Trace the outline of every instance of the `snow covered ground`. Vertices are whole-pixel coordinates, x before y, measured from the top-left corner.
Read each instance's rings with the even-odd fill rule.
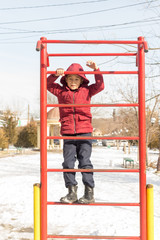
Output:
[[[32,155],[17,155],[13,157],[0,158],[0,240],[33,240],[33,183],[40,183],[39,166],[40,156],[38,152]],[[85,206],[61,205],[59,206],[48,206],[48,234],[69,234],[96,235],[139,236],[139,207],[123,207],[93,206]],[[138,173],[94,173],[95,183],[96,183],[95,192],[95,198],[97,202],[139,202],[139,194]],[[92,157],[94,168],[123,168],[123,157],[128,156],[121,150],[99,146],[93,148]],[[147,183],[154,184],[154,202],[155,240],[160,240],[160,175],[155,174],[155,169],[151,168],[147,170]],[[48,173],[48,201],[58,201],[63,196],[68,192],[64,185],[62,173]],[[63,160],[62,153],[50,153],[48,155],[48,168],[60,168]],[[83,185],[81,179],[81,173],[77,173],[78,186],[78,195],[80,198],[83,194]],[[136,149],[132,149],[130,156],[136,161],[137,157]],[[158,155],[153,153],[152,160],[158,160]]]

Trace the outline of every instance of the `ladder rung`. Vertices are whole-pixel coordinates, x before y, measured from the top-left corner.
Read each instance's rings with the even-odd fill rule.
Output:
[[[95,72],[91,71],[83,71],[83,74],[93,74],[91,75],[100,74],[138,74],[138,71],[93,71]],[[71,71],[65,71],[64,74],[82,74],[82,71],[73,71],[75,72]],[[47,74],[56,74],[56,71],[47,71]]]
[[[140,105],[137,103],[117,103],[113,104],[48,104],[45,106],[50,107],[76,107],[74,106],[79,107],[137,107]]]
[[[139,169],[47,169],[47,172],[137,172],[135,173],[139,172]]]
[[[136,240],[140,240],[140,237],[138,236],[101,236],[85,235],[47,235],[47,238],[60,238],[64,239],[64,238],[79,239],[77,238],[86,239],[123,239]]]
[[[80,205],[84,206],[82,205],[86,206],[90,205],[91,206],[140,206],[140,203],[116,203],[100,202],[96,202],[87,204],[73,203],[69,203],[53,202],[47,202],[47,205]]]
[[[47,136],[46,139],[82,139],[80,140],[85,139],[101,139],[116,140],[139,140],[139,137],[135,136],[129,137],[108,137],[104,136],[106,137],[98,136],[93,136],[95,137],[89,136]]]
[[[142,40],[142,36],[140,41],[140,39],[138,40],[57,40],[41,39],[42,44],[43,43],[47,43],[60,44],[144,44],[145,42],[146,41]]]
[[[55,57],[70,56],[68,57],[73,56],[135,56],[138,54],[136,53],[56,53],[52,54],[53,53],[49,54],[48,53],[48,57]]]

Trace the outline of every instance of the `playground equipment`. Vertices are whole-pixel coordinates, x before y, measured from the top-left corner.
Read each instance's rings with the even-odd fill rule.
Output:
[[[123,158],[123,166],[126,167],[128,166],[128,163],[131,165],[129,166],[134,168],[134,160],[130,158],[126,157],[127,158]]]
[[[37,240],[39,239],[40,240],[40,184],[34,184],[34,188],[33,186],[34,192],[34,239]]]
[[[39,206],[40,220],[36,218],[37,224],[35,222],[36,228],[41,233],[34,233],[38,237],[34,240],[46,240],[50,238],[67,238],[104,239],[111,239],[150,240],[154,238],[147,238],[147,227],[150,228],[150,221],[146,225],[147,211],[147,205],[150,209],[150,196],[146,205],[146,162],[145,125],[145,54],[148,50],[147,43],[142,36],[135,41],[113,41],[79,40],[71,41],[73,40],[48,40],[43,36],[37,43],[36,51],[40,51],[41,55],[40,69],[41,77],[41,114],[40,112],[41,122],[41,177],[40,198],[36,197],[40,203],[34,203]],[[133,103],[129,104],[124,103],[118,104],[90,104],[89,107],[137,107],[139,111],[139,136],[121,137],[87,137],[87,139],[130,140],[139,140],[139,169],[47,169],[47,139],[74,139],[74,137],[54,136],[47,136],[47,107],[59,107],[88,106],[88,104],[47,104],[47,74],[55,74],[55,71],[47,71],[47,67],[49,66],[49,57],[57,57],[59,56],[67,57],[68,56],[136,56],[136,64],[138,68],[138,71],[101,71],[102,74],[133,74],[138,75],[138,103]],[[138,206],[140,209],[140,236],[102,236],[80,235],[47,235],[47,205],[59,205],[62,203],[56,202],[47,202],[47,173],[50,172],[85,172],[89,171],[96,172],[125,172],[139,173],[139,178],[140,200],[138,203],[100,203],[96,202],[88,205],[91,206],[95,205],[98,206]],[[61,53],[47,54],[47,44],[133,44],[138,46],[137,52],[133,53]],[[84,71],[84,74],[96,74],[96,71]],[[73,72],[65,71],[65,74],[73,74]],[[77,139],[83,139],[86,137],[77,137]],[[78,74],[82,72],[74,72],[74,74]],[[78,206],[79,204],[73,203]],[[150,235],[154,235],[151,232]]]
[[[153,186],[152,184],[148,184],[147,187],[147,240],[154,240],[154,201],[153,197],[154,199],[153,192]]]

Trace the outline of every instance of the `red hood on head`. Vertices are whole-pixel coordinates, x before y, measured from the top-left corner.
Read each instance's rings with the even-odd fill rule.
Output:
[[[68,68],[67,71],[74,71],[72,72],[76,71],[74,72],[80,71],[84,71],[81,65],[77,63],[75,63],[71,64]],[[83,78],[83,82],[84,84],[88,84],[89,82],[90,81],[86,78],[85,74],[81,73],[83,74],[76,74]],[[65,79],[66,75],[62,77],[60,81],[64,86],[66,83]]]

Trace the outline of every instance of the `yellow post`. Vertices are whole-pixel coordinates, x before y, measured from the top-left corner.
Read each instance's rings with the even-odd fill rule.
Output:
[[[153,190],[153,186],[152,184],[148,184],[147,187],[147,240],[154,240],[154,201]]]
[[[34,184],[34,240],[40,240],[40,184],[36,183],[38,184]]]

